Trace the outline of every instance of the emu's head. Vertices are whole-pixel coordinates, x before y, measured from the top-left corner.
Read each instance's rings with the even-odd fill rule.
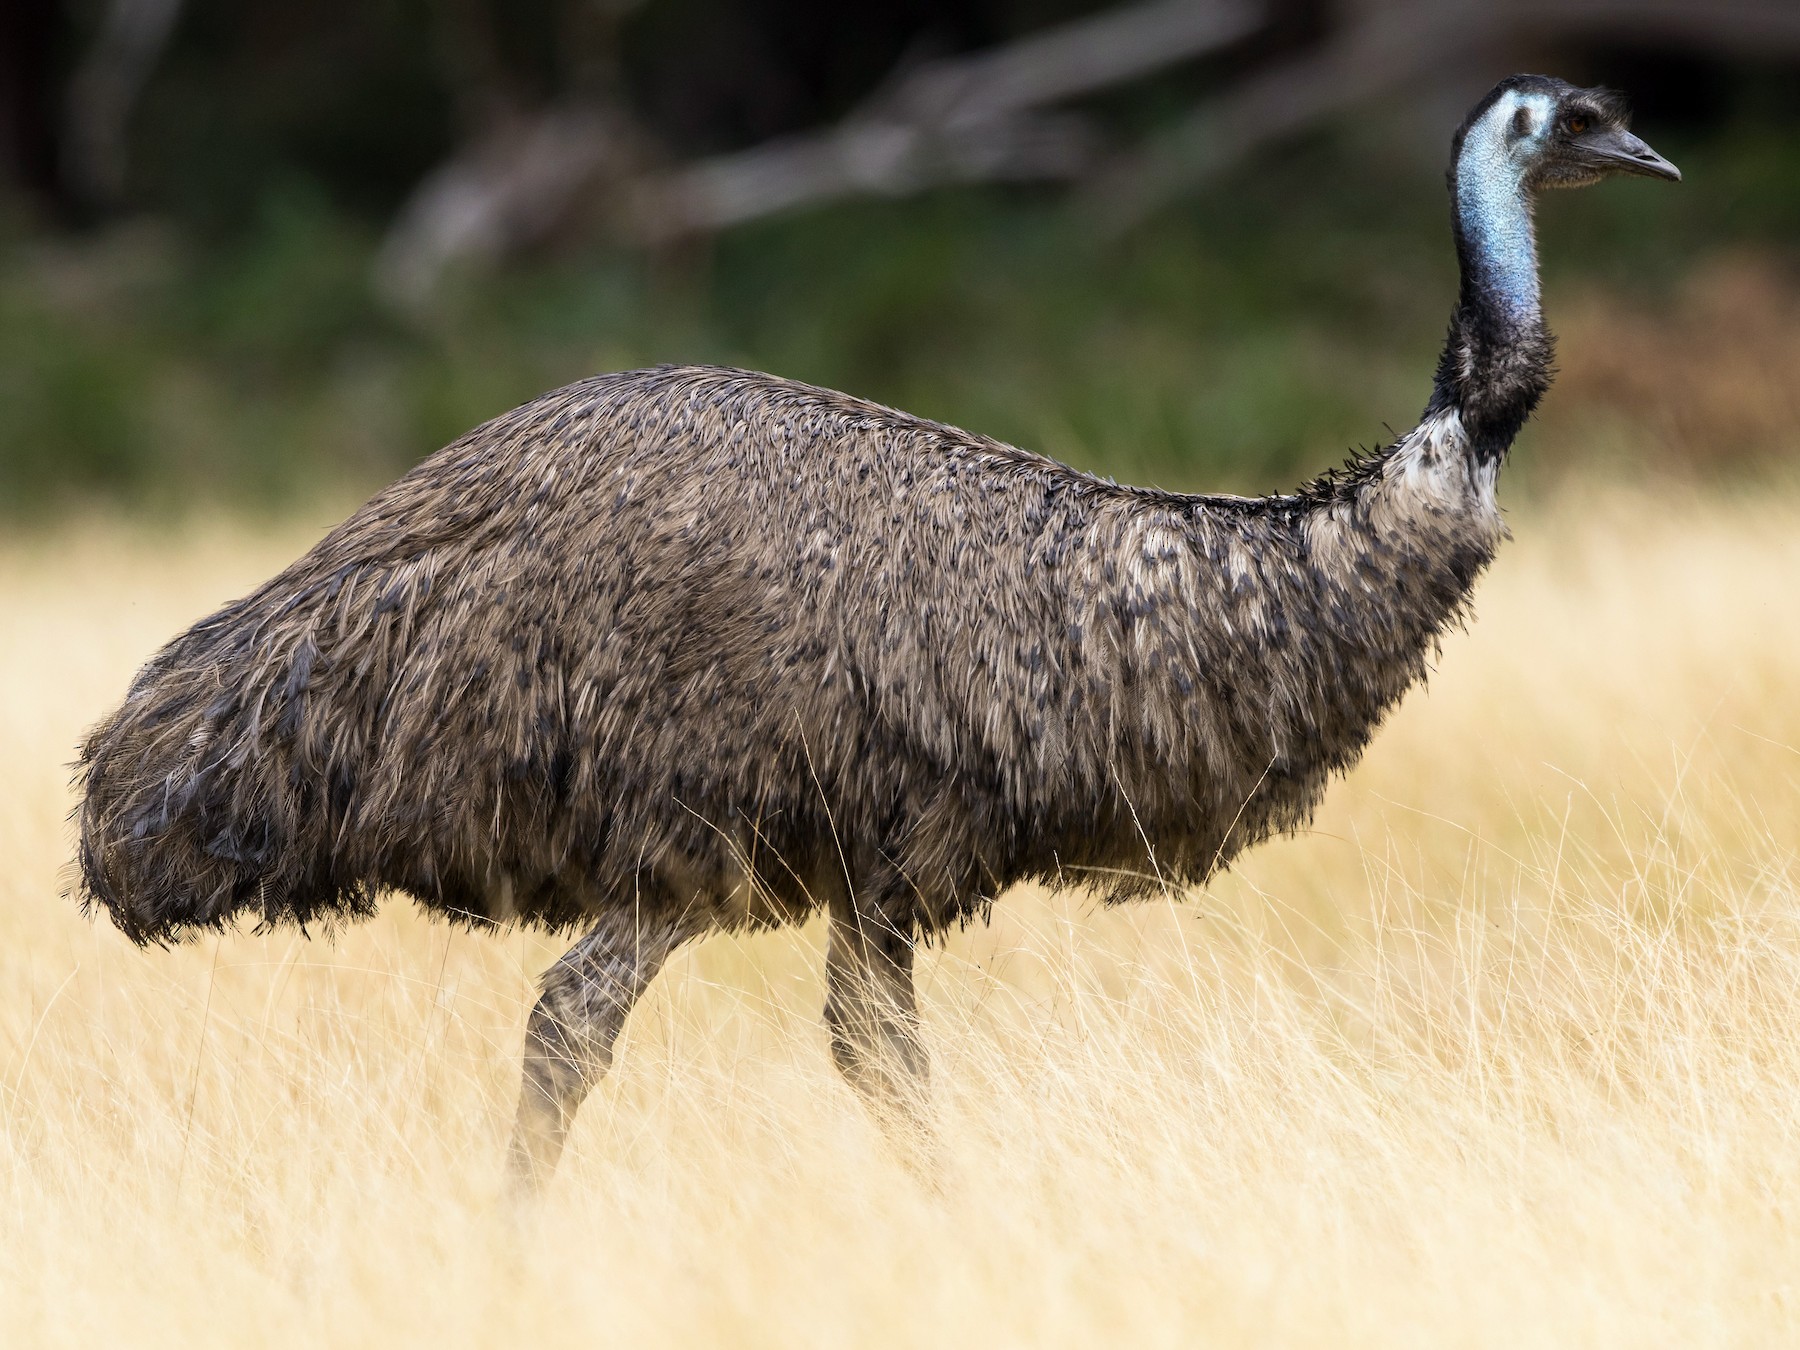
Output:
[[[1577,87],[1552,77],[1517,74],[1501,82],[1478,104],[1456,134],[1453,150],[1456,174],[1509,179],[1516,187],[1531,191],[1545,188],[1586,186],[1614,174],[1631,174],[1680,181],[1680,171],[1628,130],[1628,111],[1622,98],[1610,90]]]

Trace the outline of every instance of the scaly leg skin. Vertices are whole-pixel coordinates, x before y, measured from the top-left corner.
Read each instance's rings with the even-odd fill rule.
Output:
[[[915,941],[910,918],[899,905],[882,905],[866,886],[853,895],[845,889],[832,896],[825,1011],[836,1065],[891,1134],[896,1131],[914,1166],[927,1170],[933,1151],[927,1109],[929,1062],[919,1035],[913,975]]]
[[[661,920],[662,926],[643,926],[636,914],[604,918],[546,971],[526,1032],[521,1093],[509,1151],[509,1185],[514,1196],[528,1197],[539,1193],[554,1170],[576,1112],[585,1096],[611,1065],[614,1044],[630,1010],[672,952],[696,932],[692,927]]]

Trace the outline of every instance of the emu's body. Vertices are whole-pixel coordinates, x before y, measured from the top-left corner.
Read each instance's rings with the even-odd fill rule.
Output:
[[[1458,196],[1464,289],[1426,418],[1399,441],[1294,495],[1259,499],[1180,495],[1113,485],[1025,451],[845,396],[743,371],[677,367],[595,378],[547,395],[468,434],[379,494],[286,571],[166,646],[85,746],[81,857],[85,890],[138,942],[180,937],[251,912],[268,924],[362,914],[390,887],[456,918],[589,930],[551,972],[531,1025],[515,1159],[532,1176],[552,1165],[574,1105],[606,1064],[623,1014],[668,953],[699,932],[792,922],[823,906],[834,915],[827,1013],[842,1066],[865,1091],[901,1100],[924,1067],[912,1033],[911,949],[1023,878],[1092,884],[1115,897],[1202,878],[1269,833],[1296,827],[1424,667],[1503,535],[1493,490],[1503,452],[1546,385],[1549,350],[1531,287],[1482,285],[1505,260],[1481,242]]]
[[[87,792],[96,889],[131,933],[157,937],[253,911],[264,921],[301,920],[368,904],[373,887],[398,888],[456,916],[568,926],[620,907],[705,904],[720,925],[788,921],[813,908],[845,850],[878,853],[923,929],[944,927],[1014,880],[1090,877],[1117,894],[1202,876],[1247,844],[1297,822],[1422,667],[1430,644],[1491,554],[1499,527],[1491,480],[1455,449],[1453,413],[1347,479],[1289,499],[1188,498],[1113,486],[1036,456],[837,395],[752,374],[690,367],[602,377],[550,394],[483,427],[382,492],[292,567],[168,646],[141,674],[121,716],[95,734]],[[169,791],[143,791],[145,765]]]

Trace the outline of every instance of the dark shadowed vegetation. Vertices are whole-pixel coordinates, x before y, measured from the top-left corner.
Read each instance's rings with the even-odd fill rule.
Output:
[[[167,508],[216,498],[251,504],[368,490],[470,426],[546,389],[591,373],[670,360],[734,363],[842,389],[986,432],[1113,475],[1171,486],[1267,487],[1295,479],[1415,418],[1454,285],[1442,189],[1445,114],[1493,74],[1474,68],[1358,103],[1187,192],[1124,233],[1098,224],[1093,192],[1063,184],[948,187],[905,198],[838,202],[655,248],[615,241],[604,230],[563,232],[498,265],[452,272],[426,308],[396,311],[370,285],[378,248],[408,193],[484,116],[481,99],[530,107],[589,80],[614,93],[669,154],[716,154],[842,117],[895,69],[945,51],[979,50],[1083,12],[1076,4],[880,4],[861,25],[827,21],[793,0],[742,8],[696,0],[648,0],[596,37],[567,29],[565,5],[493,6],[494,28],[445,19],[483,6],[323,6],[303,17],[269,5],[185,5],[130,121],[117,195],[82,193],[33,156],[17,114],[0,268],[0,513],[17,520],[97,498]],[[1621,459],[1706,472],[1759,473],[1792,457],[1799,420],[1790,375],[1800,354],[1800,97],[1788,67],[1614,45],[1532,52],[1531,62],[1630,88],[1645,132],[1687,169],[1691,191],[1618,183],[1569,212],[1555,199],[1544,210],[1550,320],[1567,337],[1565,380],[1520,450],[1526,484],[1538,465]],[[1317,29],[1327,6],[1294,5],[1257,41],[1086,101],[1084,112],[1117,139],[1153,131],[1207,91]],[[107,7],[41,4],[51,105],[68,85]]]

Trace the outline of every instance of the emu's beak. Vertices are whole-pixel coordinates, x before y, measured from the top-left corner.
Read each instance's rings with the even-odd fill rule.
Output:
[[[1626,130],[1604,132],[1586,139],[1582,148],[1603,167],[1613,171],[1680,182],[1682,176],[1678,168],[1656,152],[1641,139]]]

